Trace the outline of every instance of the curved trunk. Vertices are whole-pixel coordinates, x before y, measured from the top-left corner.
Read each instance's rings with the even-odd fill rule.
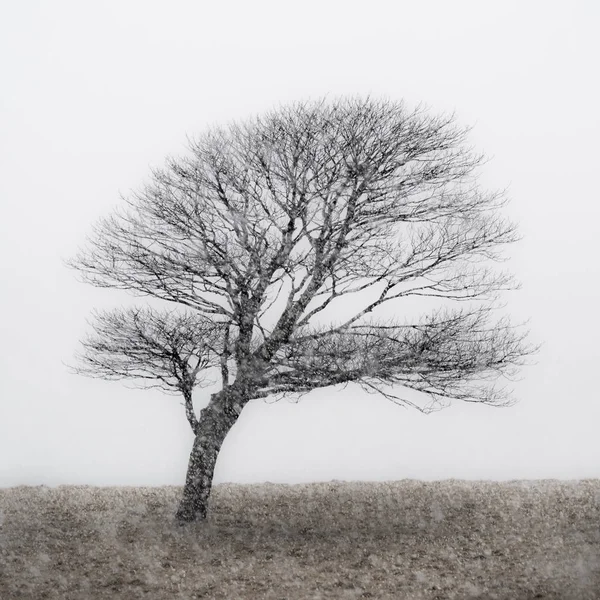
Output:
[[[188,522],[206,518],[209,498],[216,461],[224,439],[237,420],[246,401],[230,388],[212,395],[209,404],[201,411],[194,442],[190,456],[183,494],[176,515],[177,520],[181,522]]]

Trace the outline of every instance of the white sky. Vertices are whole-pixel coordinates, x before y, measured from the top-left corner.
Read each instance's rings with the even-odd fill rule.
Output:
[[[179,400],[153,391],[132,391],[121,385],[69,375],[63,363],[71,360],[91,309],[131,302],[125,294],[85,286],[61,263],[81,245],[93,222],[119,202],[119,195],[137,187],[167,155],[182,152],[186,135],[294,100],[349,94],[366,94],[429,104],[434,112],[455,110],[460,123],[475,125],[471,140],[492,159],[485,169],[484,182],[491,187],[509,187],[511,215],[520,222],[524,240],[514,249],[511,267],[524,286],[508,298],[508,311],[518,319],[531,318],[532,341],[545,343],[534,367],[525,370],[517,388],[520,404],[507,410],[459,403],[428,417],[351,389],[315,391],[298,404],[251,402],[226,441],[217,466],[216,481],[300,481],[347,479],[600,477],[599,302],[600,208],[597,179],[600,131],[598,78],[600,6],[596,1],[320,1],[288,2],[107,0],[100,2],[26,0],[2,4],[0,19],[0,267],[0,485],[76,483],[138,485],[183,484],[192,437]],[[198,410],[208,396],[201,389],[195,397]]]

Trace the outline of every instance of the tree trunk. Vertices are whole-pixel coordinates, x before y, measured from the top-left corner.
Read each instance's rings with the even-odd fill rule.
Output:
[[[176,516],[177,520],[182,523],[206,518],[209,498],[216,461],[224,439],[237,420],[245,402],[229,387],[228,389],[212,395],[209,404],[201,412],[195,439],[190,456],[183,494]]]

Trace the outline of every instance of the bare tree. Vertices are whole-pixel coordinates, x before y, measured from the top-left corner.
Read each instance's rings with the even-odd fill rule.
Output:
[[[353,381],[396,402],[426,410],[401,390],[412,389],[435,401],[453,399],[501,405],[510,401],[508,393],[493,381],[514,372],[533,349],[525,343],[525,333],[504,318],[494,319],[492,307],[499,291],[515,287],[510,275],[489,268],[504,246],[516,240],[516,227],[497,211],[504,203],[503,194],[481,191],[475,175],[482,159],[466,143],[467,130],[457,127],[453,117],[435,117],[420,109],[408,111],[402,103],[355,99],[293,105],[224,129],[215,129],[190,142],[188,156],[168,160],[164,169],[154,170],[149,184],[125,200],[125,207],[98,224],[88,246],[71,263],[89,283],[149,296],[178,305],[180,312],[133,310],[97,314],[93,335],[84,341],[79,372],[105,378],[133,378],[183,394],[189,423],[195,435],[178,520],[204,519],[216,460],[223,441],[246,404],[253,398],[302,392]],[[223,390],[213,395],[197,421],[192,406],[192,390],[209,367],[220,369]],[[416,318],[401,312],[403,298],[438,299],[439,309]],[[350,306],[356,310],[347,319],[323,318]],[[381,308],[394,300],[395,318],[382,318]]]

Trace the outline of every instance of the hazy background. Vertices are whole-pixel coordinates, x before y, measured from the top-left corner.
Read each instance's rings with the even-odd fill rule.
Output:
[[[349,387],[343,391],[327,389],[309,394],[300,403],[252,401],[225,443],[217,466],[216,481],[308,481],[333,479],[470,478],[500,479],[600,477],[599,318],[599,244],[598,141],[600,137],[598,74],[599,4],[593,1],[510,1],[266,2],[109,0],[100,2],[26,0],[3,4],[0,16],[1,113],[0,134],[0,299],[0,487],[21,484],[183,484],[192,437],[179,400],[153,391],[132,391],[121,385],[69,375],[63,363],[71,360],[91,309],[131,302],[125,293],[83,286],[61,262],[83,244],[93,222],[108,211],[169,155],[182,152],[187,135],[294,100],[359,93],[427,103],[434,112],[455,110],[459,123],[473,125],[472,142],[493,160],[484,169],[484,183],[493,188],[509,188],[511,215],[520,222],[524,240],[514,248],[511,266],[524,287],[506,299],[516,320],[531,317],[532,342],[544,342],[537,366],[525,370],[517,388],[520,404],[507,410],[458,403],[428,417]],[[208,397],[201,389],[195,397],[198,410]]]

